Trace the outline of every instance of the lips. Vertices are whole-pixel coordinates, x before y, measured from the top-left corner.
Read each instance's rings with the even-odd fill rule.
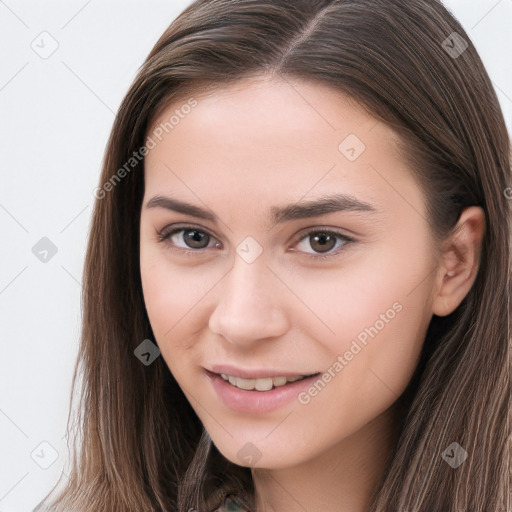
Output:
[[[273,387],[267,391],[249,390],[241,389],[234,385],[230,384],[229,379],[225,380],[221,375],[205,369],[205,373],[213,390],[222,403],[230,409],[238,413],[257,414],[265,414],[278,410],[297,399],[301,392],[308,388],[317,378],[318,373],[308,377],[299,376],[299,379],[278,387]],[[273,384],[273,378],[268,378]]]

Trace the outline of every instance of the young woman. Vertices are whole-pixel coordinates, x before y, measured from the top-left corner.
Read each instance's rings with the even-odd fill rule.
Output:
[[[494,90],[474,47],[457,20],[436,0],[198,0],[184,11],[157,42],[123,101],[113,127],[98,188],[85,266],[83,333],[75,377],[81,376],[81,399],[77,408],[80,443],[66,487],[44,511],[293,511],[396,512],[510,511],[508,487],[510,448],[508,338],[510,247],[510,141]]]

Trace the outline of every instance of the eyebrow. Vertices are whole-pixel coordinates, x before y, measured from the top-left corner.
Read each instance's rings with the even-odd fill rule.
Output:
[[[269,222],[269,226],[272,227],[278,224],[290,221],[315,217],[335,212],[342,211],[374,213],[379,211],[371,204],[360,200],[352,196],[341,194],[334,194],[307,201],[293,203],[285,206],[275,206],[270,209]],[[175,198],[158,195],[147,202],[146,208],[162,208],[185,214],[217,223],[218,219],[216,215],[210,211],[201,207],[179,200]]]

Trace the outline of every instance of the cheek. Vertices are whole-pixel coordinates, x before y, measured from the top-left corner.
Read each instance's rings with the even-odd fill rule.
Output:
[[[394,242],[375,244],[370,248],[361,247],[341,259],[337,267],[316,271],[306,270],[297,274],[294,283],[294,290],[325,325],[322,334],[327,334],[333,341],[338,339],[336,348],[345,348],[339,345],[361,334],[360,338],[364,339],[365,329],[377,323],[377,328],[382,331],[382,320],[386,326],[400,323],[405,316],[411,318],[411,326],[421,320],[422,316],[428,314],[426,307],[429,291],[429,276],[433,276],[434,263],[426,239],[419,238],[416,242],[420,249],[415,257],[411,258],[410,250]],[[397,315],[397,309],[408,310],[407,315]]]
[[[201,297],[207,292],[208,280],[196,271],[187,271],[170,264],[169,259],[165,257],[165,252],[160,248],[147,248],[141,247],[140,266],[142,287],[145,305],[153,332],[162,352],[169,348],[169,340],[176,340],[183,327],[193,319],[197,318]]]
[[[399,287],[392,290],[378,288],[371,297],[361,301],[344,301],[345,310],[339,310],[337,320],[330,319],[337,333],[329,338],[318,338],[330,355],[324,367],[325,384],[314,385],[301,396],[299,402],[304,409],[297,409],[309,418],[322,418],[322,424],[332,426],[325,429],[323,438],[319,439],[317,433],[318,424],[314,422],[300,421],[301,415],[297,415],[298,424],[296,428],[306,437],[314,440],[315,445],[321,448],[324,444],[336,443],[340,436],[348,436],[385,411],[397,400],[407,387],[417,365],[428,323],[423,310],[413,296],[408,296]]]
[[[380,397],[384,400],[397,398],[409,382],[418,360],[428,325],[432,315],[428,307],[428,298],[431,291],[434,265],[426,237],[415,240],[420,250],[416,251],[416,257],[412,260],[406,247],[397,243],[386,244],[368,251],[364,250],[345,260],[338,268],[297,280],[303,286],[296,293],[308,298],[307,304],[323,322],[324,326],[318,321],[314,336],[330,356],[325,368],[334,365],[338,355],[343,356],[342,371],[338,365],[334,387],[344,396],[368,399],[370,403]]]
[[[171,263],[171,259],[161,247],[141,244],[140,265],[142,287],[146,309],[156,342],[167,365],[177,380],[182,381],[187,379],[187,361],[193,364],[194,347],[208,323],[210,311],[206,309],[208,295],[222,277],[226,269],[220,268],[203,268],[196,265],[187,265],[185,259],[181,260],[179,265]]]
[[[169,369],[176,379],[180,382],[180,363],[184,360],[187,350],[187,337],[181,335],[184,322],[187,318],[188,303],[194,300],[193,294],[188,287],[184,286],[183,281],[174,277],[170,278],[163,265],[156,265],[148,267],[141,263],[141,272],[142,284],[146,309],[156,343],[161,351],[161,355]]]

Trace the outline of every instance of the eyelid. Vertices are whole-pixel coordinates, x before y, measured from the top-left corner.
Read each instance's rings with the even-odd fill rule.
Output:
[[[338,256],[342,252],[348,244],[355,243],[356,239],[346,234],[339,228],[333,228],[328,226],[316,225],[301,229],[299,234],[294,237],[293,246],[310,236],[316,233],[331,233],[337,236],[338,238],[343,240],[343,244],[339,247],[337,249],[331,250],[325,253],[312,253],[293,250],[293,252],[300,252],[306,256],[304,257],[316,260],[321,259],[325,259]]]
[[[314,225],[303,228],[295,236],[294,234],[293,243],[297,243],[307,236],[317,232],[327,232],[335,234],[352,241],[356,240],[344,232],[341,228],[336,228],[325,225]]]
[[[187,253],[198,253],[208,248],[198,249],[193,249],[191,248],[187,249],[179,247],[172,247],[169,242],[169,238],[173,235],[181,231],[194,230],[203,233],[207,235],[212,239],[216,240],[220,242],[210,231],[202,227],[187,223],[182,224],[178,223],[174,224],[168,225],[157,231],[156,236],[158,242],[166,244],[173,250]]]
[[[331,233],[343,240],[342,246],[334,250],[329,251],[324,254],[320,253],[310,253],[302,251],[292,250],[292,252],[302,253],[306,258],[317,259],[334,257],[344,250],[346,245],[357,242],[357,240],[346,234],[339,228],[334,228],[327,226],[315,225],[301,229],[299,233],[294,236],[293,241],[293,246],[315,233]],[[157,242],[164,243],[169,242],[169,238],[180,231],[193,230],[206,234],[212,239],[220,242],[210,231],[202,227],[187,223],[179,223],[166,226],[157,232]],[[214,248],[210,247],[197,249],[177,247],[172,247],[172,244],[168,243],[169,249],[192,255],[193,253],[196,255],[202,253],[207,249]]]

